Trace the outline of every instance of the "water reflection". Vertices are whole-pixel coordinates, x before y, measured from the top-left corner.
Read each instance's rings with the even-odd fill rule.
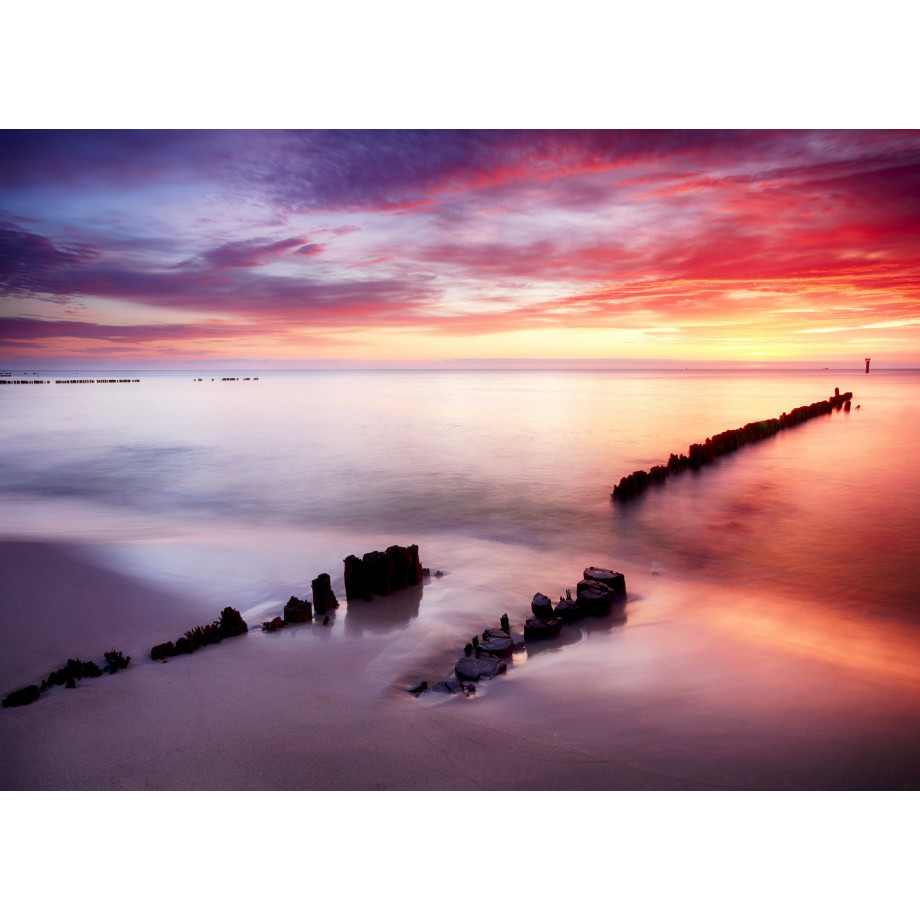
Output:
[[[418,617],[424,590],[422,583],[396,591],[388,596],[376,597],[369,601],[356,598],[348,601],[344,621],[345,635],[359,637],[367,633],[382,634],[405,628],[414,618]]]
[[[625,604],[621,603],[614,607],[609,615],[598,617],[585,617],[577,622],[586,636],[595,633],[604,633],[609,632],[615,628],[624,626],[627,622],[627,617]]]

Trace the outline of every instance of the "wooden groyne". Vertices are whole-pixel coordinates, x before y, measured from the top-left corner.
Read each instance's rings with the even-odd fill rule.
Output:
[[[37,379],[36,380],[2,379],[0,385],[4,384],[9,385],[46,384],[106,384],[139,383],[140,379],[77,379],[55,380],[54,381]]]
[[[653,466],[649,471],[639,470],[621,478],[611,493],[611,500],[626,501],[641,494],[652,484],[664,482],[669,476],[680,473],[689,468],[695,470],[713,461],[724,454],[732,452],[747,444],[768,438],[787,428],[794,427],[818,416],[841,410],[850,411],[853,392],[840,393],[839,388],[835,388],[835,394],[826,400],[799,407],[776,418],[749,423],[741,428],[727,430],[706,439],[704,443],[691,443],[687,454],[671,454],[666,465]]]
[[[128,667],[131,659],[119,651],[114,650],[104,653],[105,665],[101,668],[91,660],[68,659],[67,664],[52,672],[39,684],[33,684],[10,693],[4,698],[0,704],[4,708],[23,706],[36,701],[50,688],[56,686],[63,686],[69,689],[76,689],[78,679],[100,677],[103,673],[114,674],[120,670]]]
[[[501,616],[498,627],[487,628],[464,646],[463,653],[454,666],[454,676],[432,682],[422,679],[406,689],[417,698],[427,691],[438,693],[472,695],[476,692],[476,683],[499,676],[507,672],[507,662],[516,651],[524,651],[530,642],[539,644],[545,640],[559,640],[566,627],[585,617],[608,617],[613,613],[618,621],[625,622],[624,606],[627,598],[625,577],[622,573],[590,565],[584,570],[582,579],[578,581],[574,601],[569,589],[554,608],[549,597],[541,593],[535,594],[531,602],[531,617],[525,620],[522,631],[518,628],[513,629],[507,612]]]
[[[55,384],[94,384],[135,383],[139,383],[140,379],[68,379],[66,380],[54,380]]]

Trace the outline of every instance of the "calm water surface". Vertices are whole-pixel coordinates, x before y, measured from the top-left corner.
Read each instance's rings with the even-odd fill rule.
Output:
[[[499,728],[510,714],[536,738],[564,737],[590,761],[654,753],[663,774],[716,769],[715,785],[916,786],[920,751],[920,490],[913,456],[920,437],[920,372],[779,372],[414,371],[410,372],[259,372],[259,380],[223,382],[220,374],[129,372],[136,384],[0,387],[0,531],[5,539],[80,542],[113,568],[242,610],[251,619],[277,611],[290,594],[307,595],[311,577],[328,570],[340,598],[342,558],[395,543],[419,543],[424,564],[448,574],[424,587],[408,606],[342,609],[340,639],[378,638],[388,651],[375,675],[383,686],[449,671],[459,646],[505,611],[522,622],[535,590],[555,596],[574,586],[585,564],[605,565],[625,572],[630,593],[626,626],[589,622],[557,648],[533,649],[512,676],[490,685],[476,712]],[[854,392],[854,411],[822,417],[656,487],[629,505],[611,504],[609,492],[622,475],[654,465],[710,435],[826,398],[837,386]],[[614,699],[618,708],[616,733],[597,731]],[[786,776],[764,780],[763,766],[785,764]]]
[[[8,536],[161,543],[177,537],[246,543],[253,530],[292,530],[300,535],[337,531],[391,534],[394,541],[421,542],[432,535],[486,541],[513,559],[516,544],[573,555],[598,554],[614,563],[769,585],[857,607],[883,608],[914,617],[920,609],[915,593],[920,548],[920,491],[911,459],[920,438],[920,373],[760,372],[477,372],[341,372],[259,373],[259,381],[193,381],[191,374],[130,372],[140,384],[3,387],[0,393],[2,531]],[[676,478],[627,506],[610,504],[609,493],[621,475],[660,462],[706,436],[824,398],[836,387],[853,390],[860,410],[824,417],[719,461],[717,466]]]

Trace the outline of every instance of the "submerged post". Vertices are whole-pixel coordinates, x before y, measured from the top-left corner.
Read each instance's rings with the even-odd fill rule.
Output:
[[[869,369],[871,358],[866,357],[868,358],[865,358],[865,373],[867,374],[869,373]]]
[[[611,498],[626,501],[642,493],[653,484],[664,483],[669,476],[678,474],[687,469],[697,470],[703,465],[711,463],[723,454],[735,451],[745,445],[774,435],[784,429],[798,425],[810,419],[846,407],[852,397],[852,392],[841,393],[836,387],[834,395],[825,400],[796,408],[776,418],[749,423],[741,428],[727,430],[706,439],[704,443],[691,444],[687,454],[671,454],[666,465],[655,466],[649,471],[638,470],[622,478],[612,491]]]

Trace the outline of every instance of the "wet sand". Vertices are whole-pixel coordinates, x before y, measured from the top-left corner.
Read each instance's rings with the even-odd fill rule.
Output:
[[[149,647],[215,617],[198,596],[176,594],[105,567],[91,547],[0,543],[0,570],[13,614],[2,617],[0,693],[38,680],[73,656],[101,658],[113,646],[133,656],[128,670],[81,682],[76,690],[54,688],[31,706],[3,710],[0,719],[0,785],[7,790],[376,790],[917,789],[920,783],[920,690],[916,631],[902,623],[866,623],[780,597],[750,597],[703,582],[690,584],[642,573],[629,578],[628,621],[585,620],[562,638],[515,657],[513,668],[468,700],[428,694],[417,700],[405,691],[415,679],[446,677],[467,632],[492,624],[481,598],[498,595],[495,611],[517,596],[511,623],[522,621],[530,595],[550,579],[547,567],[532,589],[542,560],[527,560],[524,578],[502,588],[499,571],[478,582],[462,561],[442,582],[369,603],[344,604],[330,626],[300,625],[269,635],[257,627],[264,614],[244,610],[251,632],[164,663],[149,660]]]

